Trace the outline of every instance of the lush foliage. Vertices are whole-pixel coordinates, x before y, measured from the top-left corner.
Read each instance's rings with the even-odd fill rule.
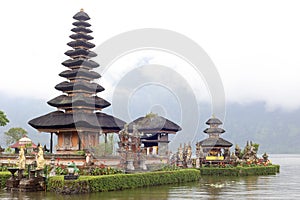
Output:
[[[67,167],[62,165],[61,166],[57,166],[55,169],[55,174],[58,175],[67,175],[68,173]]]
[[[169,171],[180,170],[181,168],[176,165],[173,165],[165,164],[161,167],[162,168],[158,170],[161,171]]]
[[[103,176],[80,176],[78,180],[72,181],[64,181],[62,176],[50,177],[48,181],[48,190],[60,193],[76,193],[97,192],[110,191],[128,189],[140,187],[159,185],[167,184],[184,182],[193,181],[199,180],[200,176],[199,170],[193,169],[185,169],[181,170],[162,172],[154,172],[131,174],[119,174]]]
[[[6,183],[7,179],[9,179],[11,177],[11,173],[7,171],[8,172],[0,172],[0,188],[2,188],[6,187]]]
[[[14,143],[23,137],[23,135],[27,135],[27,131],[22,128],[18,127],[16,128],[11,128],[6,132],[4,133],[6,137],[6,144],[9,145],[13,144]]]
[[[0,126],[5,126],[8,122],[9,124],[9,121],[6,116],[4,112],[0,110]]]
[[[89,175],[97,176],[102,175],[108,175],[117,174],[124,173],[121,170],[110,167],[101,166],[99,167],[95,167],[88,169]],[[85,175],[88,174],[84,171],[86,170],[82,170],[81,174]]]
[[[241,176],[260,175],[274,175],[279,172],[280,165],[270,165],[268,166],[245,166],[229,167],[231,166],[223,167],[206,167],[200,168],[201,175],[220,176]]]
[[[9,168],[7,166],[3,165],[4,166],[0,166],[0,172],[8,172],[7,168]]]
[[[81,150],[79,151],[77,151],[76,154],[79,155],[84,156],[85,155],[85,151]]]

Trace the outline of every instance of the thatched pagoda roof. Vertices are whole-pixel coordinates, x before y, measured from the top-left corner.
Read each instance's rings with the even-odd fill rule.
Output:
[[[116,131],[121,130],[124,126],[125,122],[119,119],[107,114],[103,113],[87,113],[83,112],[69,113],[65,113],[62,111],[55,111],[36,118],[29,121],[29,124],[33,127],[39,130],[47,130],[55,132],[59,129],[73,128],[77,128],[102,129]]]
[[[98,56],[97,55],[95,52],[83,49],[76,49],[74,50],[69,50],[65,52],[66,55],[71,57],[80,56],[91,57],[89,58],[94,57]]]
[[[85,69],[75,69],[73,70],[66,70],[60,73],[59,76],[70,79],[77,77],[77,78],[79,77],[83,77],[91,79],[97,79],[101,77],[102,76],[98,73],[94,71],[90,71]]]
[[[90,19],[90,18],[87,13],[84,12],[82,8],[80,11],[81,12],[76,13],[73,17],[75,19],[81,21],[85,21]]]
[[[62,65],[67,66],[65,67],[69,67],[71,68],[77,66],[82,66],[90,68],[96,68],[100,66],[99,64],[92,60],[89,60],[78,58],[74,59],[69,59],[63,62]]]
[[[160,132],[164,131],[177,132],[181,130],[181,127],[173,122],[163,117],[156,114],[151,113],[143,117],[141,117],[128,124],[128,130],[131,131],[133,130],[133,125],[135,125],[137,129],[141,132]]]
[[[96,46],[92,43],[86,41],[78,40],[74,40],[76,41],[72,41],[68,43],[67,44],[67,45],[74,48],[81,47],[88,48],[92,48]]]
[[[222,138],[208,138],[206,139],[205,139],[199,142],[199,144],[203,147],[231,147],[233,144],[226,140]]]
[[[104,91],[104,88],[98,84],[96,83],[86,82],[82,81],[72,82],[65,81],[56,85],[55,87],[57,90],[65,92],[66,91],[71,91],[82,90],[92,92],[99,92]]]
[[[77,39],[81,39],[90,40],[94,39],[92,36],[81,33],[78,33],[70,35],[70,38],[76,40]]]
[[[93,31],[87,28],[83,27],[77,27],[73,28],[70,30],[76,33],[82,32],[85,33],[92,33]]]
[[[225,130],[221,128],[206,128],[204,131],[204,133],[209,133],[207,134],[212,133],[220,133],[220,134],[225,132]]]
[[[219,125],[224,124],[221,122],[222,121],[217,118],[213,117],[209,119],[206,123],[208,125],[214,124]]]
[[[77,22],[73,22],[72,25],[79,27],[89,27],[92,25],[87,22],[83,21],[75,21]]]
[[[83,106],[95,108],[105,108],[111,105],[110,103],[103,99],[97,96],[86,97],[86,96],[78,94],[79,95],[71,96],[61,95],[49,101],[48,102],[49,105],[60,108],[65,107],[79,106]]]

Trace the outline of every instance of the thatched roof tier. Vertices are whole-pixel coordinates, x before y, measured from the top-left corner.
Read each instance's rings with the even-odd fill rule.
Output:
[[[89,68],[96,68],[100,66],[99,64],[94,61],[90,60],[88,60],[80,58],[75,58],[77,59],[69,59],[63,62],[62,65],[63,65],[72,69],[77,67],[78,69],[81,66]]]
[[[92,36],[80,33],[78,33],[70,35],[70,39],[71,38],[75,40],[80,39],[86,40],[90,40],[94,39]]]
[[[148,132],[161,132],[166,131],[170,132],[175,133],[181,130],[181,127],[173,122],[159,115],[150,113],[144,117],[141,117],[128,124],[128,129],[129,131],[133,131],[133,125],[136,125],[136,128],[141,132],[147,133]]]
[[[81,48],[79,47],[89,49],[95,47],[95,45],[89,42],[80,40],[74,40],[76,41],[72,41],[66,44],[69,46],[75,48]]]
[[[222,138],[209,138],[205,139],[199,142],[199,144],[203,147],[231,147],[233,144]]]
[[[87,13],[84,12],[82,8],[80,11],[81,12],[76,13],[73,17],[75,19],[81,21],[86,21],[90,19],[90,18]]]
[[[60,73],[59,76],[70,79],[79,78],[93,79],[97,79],[101,77],[102,76],[98,73],[94,71],[90,71],[85,69],[76,69],[72,70],[66,70]]]
[[[48,100],[48,104],[54,107],[60,108],[69,107],[73,107],[80,106],[96,108],[100,108],[102,109],[111,105],[110,103],[103,99],[97,96],[95,96],[87,97],[81,94],[79,94],[77,95],[71,96],[61,95],[49,101]]]
[[[224,124],[217,118],[213,117],[209,119],[206,123],[207,125],[211,125],[214,124],[219,125]]]
[[[81,27],[89,27],[92,25],[87,22],[83,21],[77,21],[72,23],[74,26]]]
[[[87,28],[83,27],[77,27],[73,28],[70,30],[76,33],[81,33],[79,32],[84,33],[92,33],[93,31]]]
[[[69,50],[65,52],[65,55],[72,57],[87,57],[92,58],[90,57],[95,57],[98,55],[95,52],[84,49],[76,49],[72,50]]]
[[[220,134],[225,132],[225,130],[221,128],[206,128],[204,131],[204,133],[209,133],[207,134],[214,133],[219,133]]]
[[[61,111],[55,111],[50,113],[36,118],[29,121],[29,124],[33,127],[39,130],[47,130],[50,132],[56,132],[60,129],[73,128],[77,129],[78,131],[82,128],[96,129],[100,130],[101,129],[116,131],[121,130],[124,126],[125,122],[119,119],[107,114],[101,113],[87,113],[83,112],[69,113],[65,113]]]
[[[84,81],[80,81],[72,82],[65,81],[60,83],[55,86],[56,89],[63,92],[72,91],[74,92],[79,91],[85,91],[95,93],[99,92],[104,91],[104,88],[98,84],[96,83],[92,83]]]

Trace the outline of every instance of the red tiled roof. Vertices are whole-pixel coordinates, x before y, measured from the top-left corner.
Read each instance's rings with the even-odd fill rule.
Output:
[[[16,143],[10,146],[10,148],[21,148],[19,147],[24,146],[24,144],[20,144],[18,140]],[[32,141],[32,146],[30,147],[34,148],[37,148],[37,144],[36,146]]]

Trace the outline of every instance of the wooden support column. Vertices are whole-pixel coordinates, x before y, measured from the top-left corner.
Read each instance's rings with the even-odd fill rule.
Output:
[[[79,150],[83,150],[81,148],[81,139],[78,133],[78,142]]]
[[[53,153],[53,134],[51,131],[50,136],[50,153]]]

